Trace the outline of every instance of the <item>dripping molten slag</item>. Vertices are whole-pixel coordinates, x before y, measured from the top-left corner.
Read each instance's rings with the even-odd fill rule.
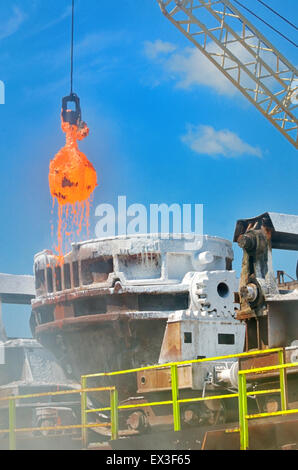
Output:
[[[63,263],[63,249],[66,236],[69,241],[76,235],[80,234],[83,224],[87,229],[87,236],[89,229],[89,220],[91,196],[97,185],[97,175],[93,166],[84,153],[79,150],[78,145],[78,140],[82,140],[89,135],[89,129],[85,123],[81,123],[79,126],[64,122],[62,117],[62,129],[66,136],[66,144],[56,155],[54,159],[50,161],[49,178],[49,182],[50,190],[54,203],[57,199],[58,205],[58,243],[56,248],[59,261]]]

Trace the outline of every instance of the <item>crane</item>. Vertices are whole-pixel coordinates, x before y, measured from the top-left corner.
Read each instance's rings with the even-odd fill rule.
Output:
[[[163,14],[188,38],[240,91],[297,149],[298,147],[298,121],[297,117],[298,99],[298,71],[229,0],[157,0]]]

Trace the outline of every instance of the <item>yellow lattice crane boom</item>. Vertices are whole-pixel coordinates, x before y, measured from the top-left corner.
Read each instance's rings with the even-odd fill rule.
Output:
[[[241,91],[241,93],[298,149],[298,121],[297,117],[298,101],[298,71],[229,0],[157,0],[164,15]]]

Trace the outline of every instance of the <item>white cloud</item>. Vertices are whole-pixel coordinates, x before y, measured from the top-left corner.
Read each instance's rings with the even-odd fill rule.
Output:
[[[207,86],[214,89],[220,94],[233,95],[237,94],[237,90],[225,76],[219,71],[215,67],[199,50],[195,48],[188,47],[180,52],[171,55],[165,63],[164,65],[169,74],[176,80],[176,85],[178,88],[189,89],[195,86]]]
[[[153,42],[147,41],[144,44],[144,51],[147,58],[162,68],[164,75],[163,79],[166,80],[170,79],[176,82],[176,87],[184,89],[190,89],[196,86],[206,86],[221,94],[233,96],[239,93],[238,89],[231,82],[200,50],[195,47],[189,47],[179,48],[173,44],[159,40]],[[230,47],[233,54],[241,61],[246,63],[251,61],[251,56],[247,50],[239,43],[234,43]],[[220,48],[214,42],[208,42],[206,49],[210,52],[215,54],[221,52]],[[246,86],[254,88],[254,83],[250,77],[243,72],[242,77]],[[226,57],[225,64],[228,68],[236,63]],[[236,78],[238,71],[235,70],[230,73]],[[214,57],[221,61],[220,55]]]
[[[10,18],[7,19],[0,23],[0,40],[10,36],[17,32],[19,28],[26,18],[26,16],[18,7],[14,6],[13,9],[13,13]]]
[[[158,59],[157,58],[161,55],[168,54],[176,50],[176,46],[168,42],[166,42],[159,40],[157,40],[153,42],[149,41],[145,41],[144,44],[144,52],[147,57],[152,60]]]
[[[233,95],[238,91],[224,75],[220,73],[210,61],[195,47],[187,47],[180,49],[173,44],[159,40],[153,42],[147,41],[144,44],[144,52],[147,58],[162,67],[164,74],[164,79],[170,79],[176,82],[177,88],[189,89],[195,86],[201,85],[211,87],[221,94]]]
[[[246,143],[236,134],[226,129],[216,131],[212,126],[202,125],[188,125],[186,134],[181,137],[182,142],[184,143],[192,150],[196,153],[215,157],[222,156],[228,158],[237,158],[243,155],[249,155],[261,158],[263,153],[259,147],[254,147]]]

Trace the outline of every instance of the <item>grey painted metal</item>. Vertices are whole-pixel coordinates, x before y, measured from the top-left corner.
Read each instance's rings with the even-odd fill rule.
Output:
[[[298,235],[298,216],[296,215],[281,214],[272,212],[268,212],[268,215],[271,221],[275,231],[283,233]]]
[[[57,271],[56,257],[48,250],[35,255],[34,266],[37,281],[36,298],[32,303],[37,338],[55,352],[56,357],[61,359],[67,369],[73,371],[78,376],[87,371],[102,370],[108,371],[135,368],[145,364],[153,364],[158,361],[167,319],[175,312],[177,321],[182,323],[182,334],[191,332],[194,339],[192,351],[186,342],[181,353],[183,357],[192,359],[198,355],[212,355],[213,351],[224,352],[231,349],[226,345],[217,345],[217,326],[220,334],[235,334],[236,352],[242,352],[244,340],[244,326],[235,319],[234,294],[239,288],[234,270],[229,272],[234,257],[231,242],[220,238],[206,235],[174,234],[140,234],[90,240],[72,245],[72,251],[65,256],[64,264],[58,272],[60,283],[50,282]],[[122,396],[127,397],[128,390],[132,397],[135,392],[134,378],[120,378],[117,387]],[[84,312],[83,306],[91,298],[106,301],[107,308],[101,312],[96,300],[90,310]],[[206,370],[198,373],[197,383],[203,386],[206,375]],[[48,317],[43,314],[48,305],[54,313]],[[76,283],[72,282],[76,265]],[[101,267],[105,267],[108,259],[110,263],[105,271]]]
[[[297,98],[298,86],[298,73],[296,68],[253,26],[229,0],[157,0],[164,15],[216,66],[238,89],[294,146],[298,149],[298,125],[297,114],[298,102]]]
[[[3,303],[24,304],[31,304],[31,299],[35,297],[35,293],[34,276],[26,275],[16,275],[6,274],[0,273],[0,295]]]
[[[65,256],[62,272],[62,289],[58,290],[54,282],[52,293],[48,290],[46,275],[44,283],[37,289],[33,306],[42,298],[57,298],[67,292],[75,291],[79,288],[90,291],[95,288],[115,288],[118,293],[149,293],[156,294],[160,293],[187,292],[189,288],[189,280],[186,274],[192,271],[219,270],[226,268],[226,258],[233,260],[234,256],[231,242],[222,238],[205,235],[171,234],[140,234],[90,240],[72,245],[72,252]],[[105,281],[99,279],[87,284],[83,284],[83,264],[87,259],[94,260],[109,256],[113,258],[113,269]],[[37,275],[42,271],[50,269],[55,273],[56,259],[52,252],[46,250],[35,255],[34,262],[34,268]],[[71,266],[75,261],[79,262],[79,286],[66,289],[64,278],[65,265],[69,263]],[[151,256],[157,254],[157,259]]]
[[[169,316],[159,359],[159,363],[165,363],[177,360],[182,361],[200,357],[213,357],[239,353],[243,352],[245,339],[245,324],[236,319],[236,313],[239,305],[235,303],[234,293],[239,291],[239,282],[236,277],[236,271],[220,270],[210,271],[188,273],[190,285],[190,305],[188,310],[177,311]],[[217,381],[222,382],[226,381],[234,386],[236,382],[232,380],[233,374],[230,370],[232,366],[231,361],[219,364],[213,362],[196,365],[192,367],[193,381],[193,389],[203,390],[208,384],[208,388]],[[179,326],[176,338],[177,357],[173,356],[173,340],[170,329],[173,323]],[[214,367],[219,367],[220,373],[225,373],[228,379],[217,378]]]
[[[38,386],[44,384],[48,384],[55,385],[60,384],[72,386],[71,388],[76,389],[80,388],[79,384],[66,377],[61,367],[56,361],[53,355],[48,350],[44,349],[40,343],[34,339],[20,338],[6,340],[3,346],[6,351],[10,349],[18,350],[24,352],[24,356],[19,357],[11,360],[7,365],[15,364],[16,369],[12,375],[16,374],[11,381],[7,383],[3,383],[3,375],[2,378],[2,382],[0,387],[0,391],[14,387],[18,387],[24,385],[31,385]],[[5,397],[5,392],[1,394]]]
[[[282,294],[266,296],[267,307],[268,311],[268,348],[296,344],[298,337],[298,324],[297,320],[298,300],[298,290],[295,290],[286,294]]]
[[[3,323],[2,312],[2,304],[4,303],[13,304],[30,305],[32,300],[35,296],[35,288],[34,277],[29,275],[16,275],[6,274],[0,273],[0,341],[6,341],[7,337]]]
[[[239,305],[235,304],[234,293],[239,290],[239,281],[237,280],[235,271],[221,270],[209,271],[188,273],[190,286],[189,290],[190,294],[190,305],[188,310],[177,311],[169,316],[168,320],[168,324],[175,323],[180,323],[181,349],[181,356],[177,360],[187,360],[198,356],[207,357],[211,357],[220,356],[228,354],[236,354],[243,351],[245,335],[245,325],[235,318],[237,309]],[[167,356],[168,348],[164,348],[166,352],[162,349],[159,360],[160,363],[169,362],[169,360],[176,360]],[[233,343],[219,342],[219,335],[233,335]],[[185,342],[184,336],[187,332],[191,333],[191,342]],[[166,335],[163,341],[167,341]]]
[[[2,342],[6,341],[7,338],[5,330],[3,323],[2,314],[2,304],[1,295],[0,297],[0,342]],[[0,346],[1,348],[1,344]]]

